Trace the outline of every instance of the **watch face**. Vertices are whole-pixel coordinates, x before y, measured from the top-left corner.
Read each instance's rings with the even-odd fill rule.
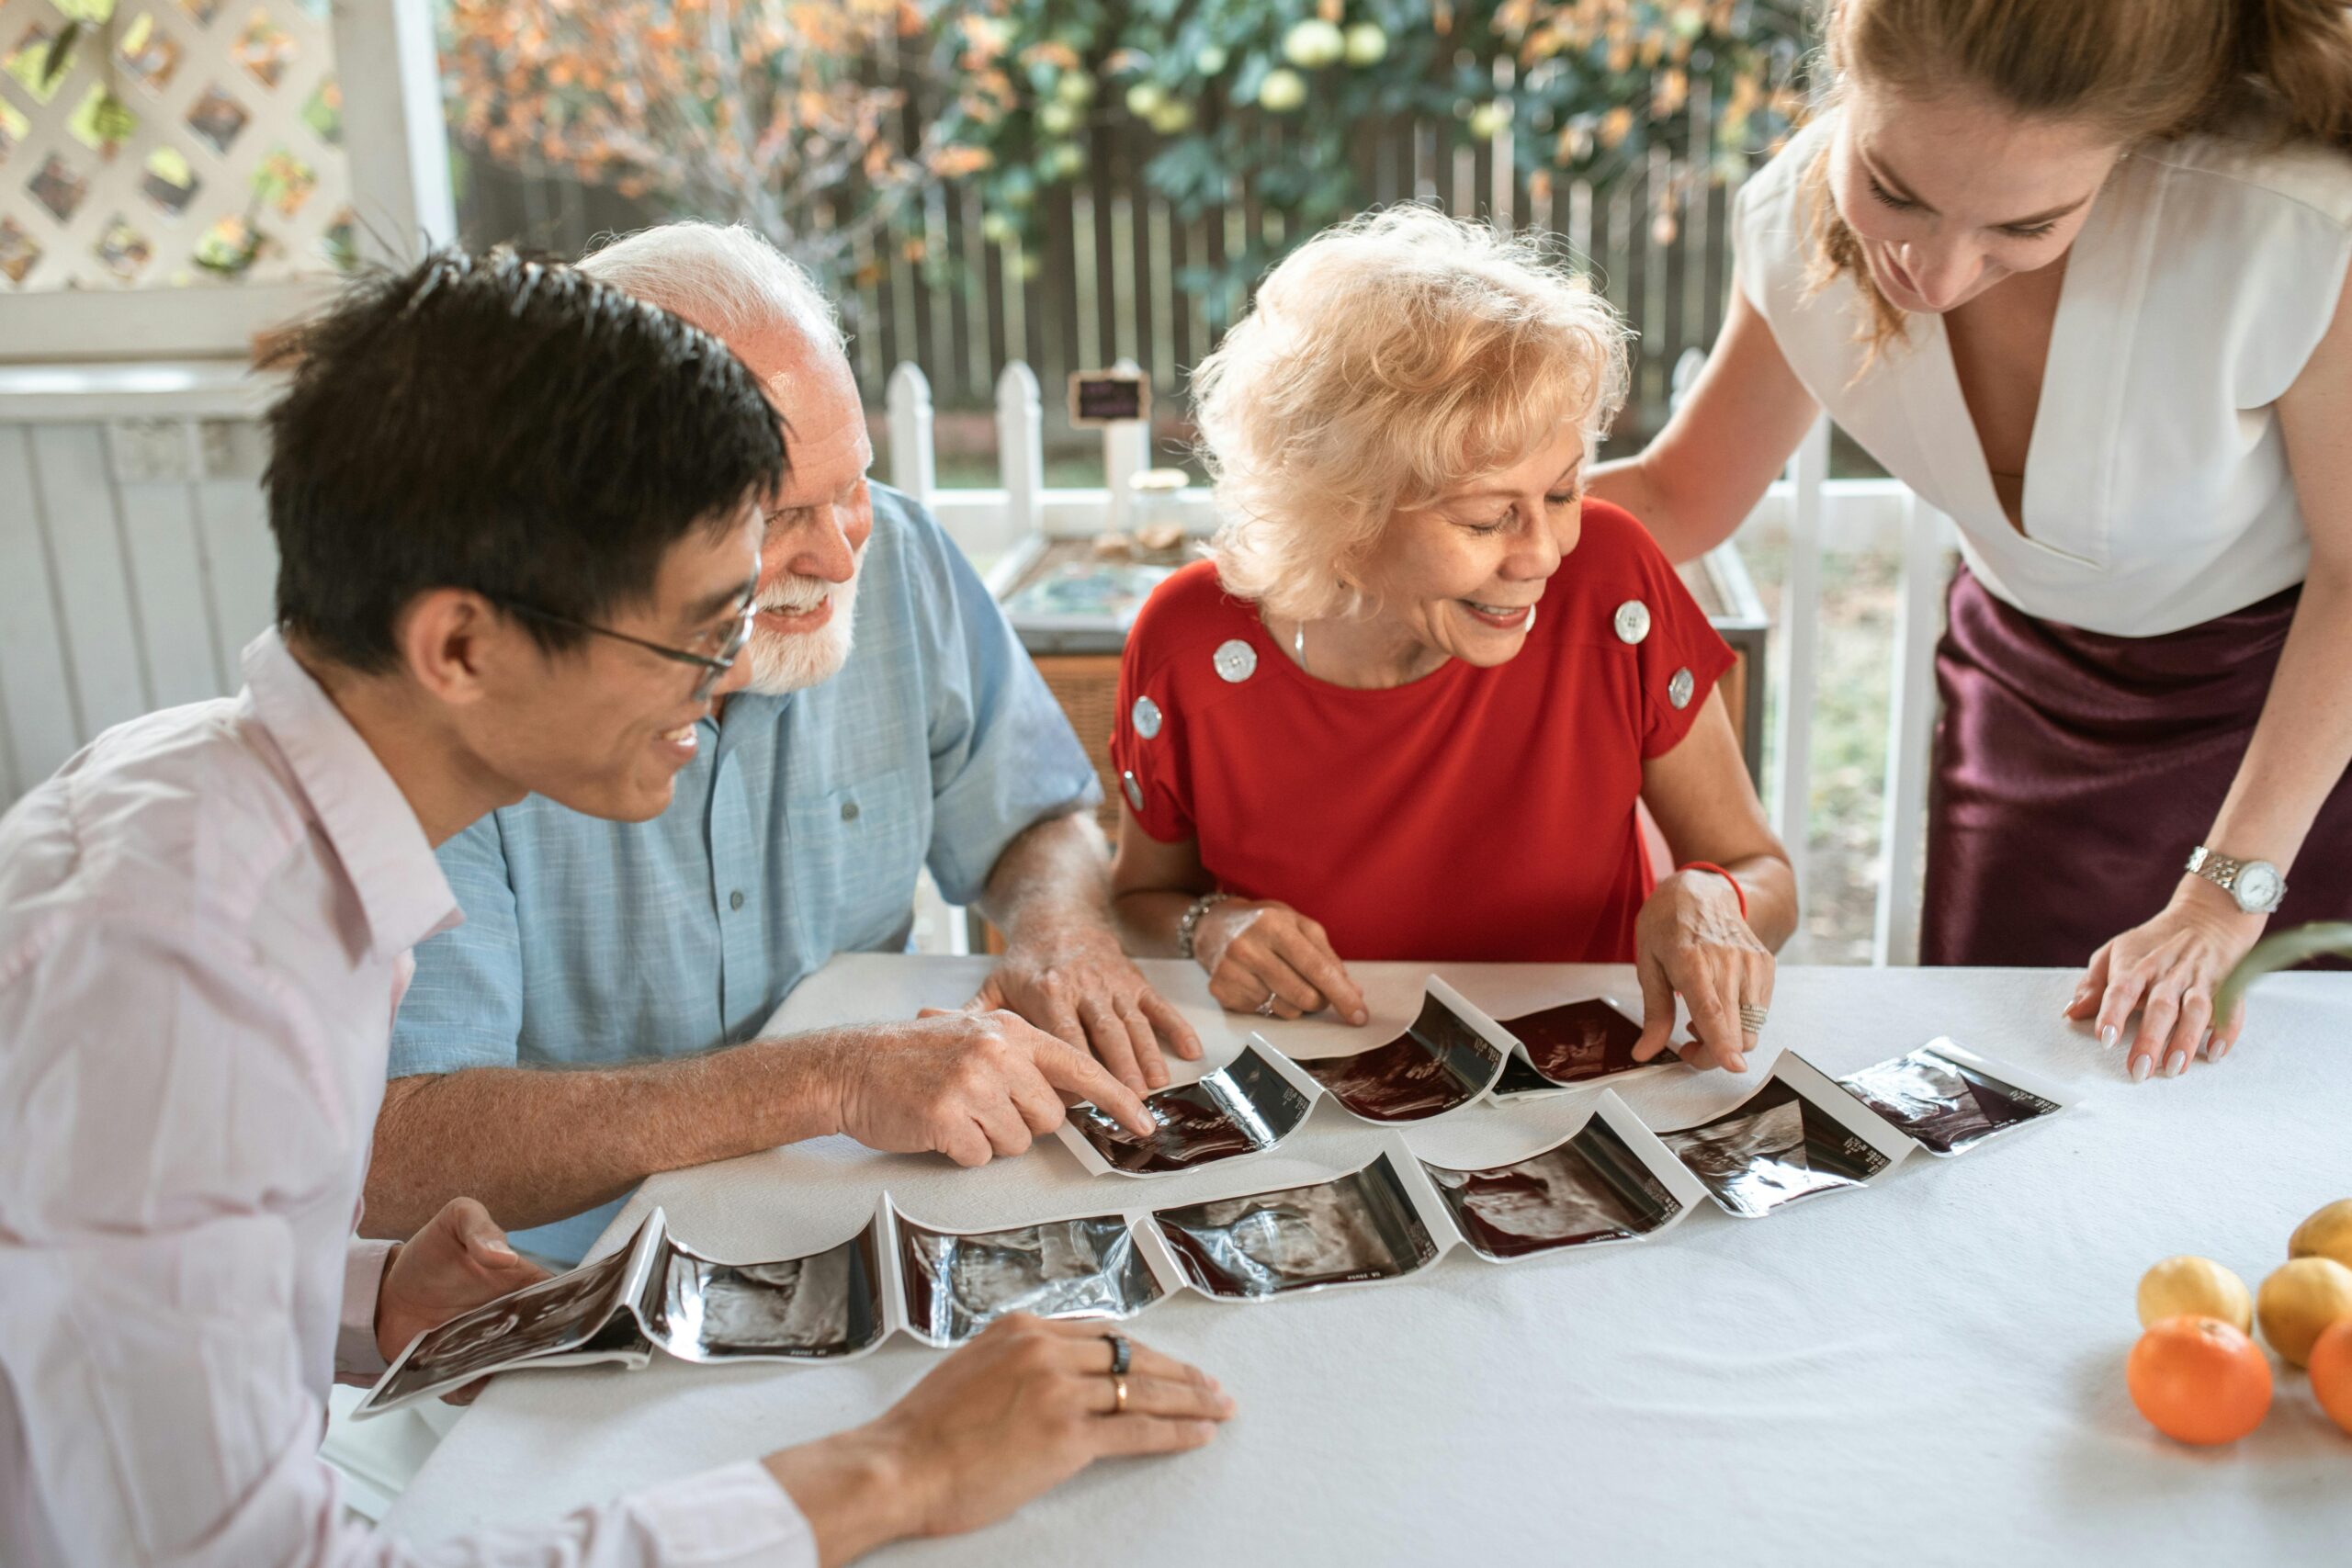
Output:
[[[2267,863],[2254,862],[2242,867],[2235,877],[2233,891],[2242,908],[2250,911],[2267,910],[2277,902],[2283,890],[2282,879],[2277,870]]]

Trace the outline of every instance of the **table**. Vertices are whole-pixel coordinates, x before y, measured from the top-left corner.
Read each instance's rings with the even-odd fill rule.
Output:
[[[2305,1213],[2352,1190],[2352,976],[2292,975],[2263,983],[2246,1039],[2225,1063],[2134,1086],[2113,1053],[2058,1017],[2073,976],[2054,971],[1793,969],[1783,972],[1766,1043],[1843,1073],[1946,1033],[1982,1054],[2035,1067],[2081,1097],[2068,1112],[1948,1162],[1916,1155],[1868,1190],[1826,1195],[1754,1222],[1705,1211],[1655,1240],[1498,1267],[1457,1252],[1410,1280],[1256,1303],[1215,1303],[1185,1292],[1135,1319],[1136,1336],[1213,1370],[1241,1404],[1219,1440],[1192,1455],[1101,1465],[982,1533],[886,1551],[889,1563],[1170,1564],[1707,1562],[2344,1562],[2352,1534],[2352,1441],[2324,1422],[2301,1376],[2283,1368],[2269,1419],[2233,1449],[2196,1451],[2160,1438],[2131,1408],[2122,1378],[2140,1272],[2178,1251],[2213,1256],[2256,1286]],[[903,1337],[847,1365],[547,1371],[497,1381],[430,1459],[388,1521],[420,1543],[485,1525],[550,1517],[578,1503],[817,1436],[873,1416],[938,1359]],[[1057,1143],[973,1172],[830,1139],[654,1179],[616,1223],[608,1247],[658,1202],[688,1245],[727,1258],[786,1258],[855,1232],[884,1184],[922,1221],[968,1229],[1273,1188],[1352,1169],[1374,1139],[1327,1104],[1283,1147],[1238,1167],[1145,1181],[1088,1176]],[[901,1014],[969,995],[987,961],[863,955],[835,959],[780,1010],[778,1028]],[[1581,1095],[1458,1113],[1416,1134],[1416,1151],[1453,1164],[1510,1159],[1545,1146],[1582,1118]],[[1636,999],[1626,969],[1443,965],[1442,975],[1495,1013],[1599,989]],[[1415,1008],[1423,965],[1363,964],[1373,1028],[1304,1021],[1266,1030],[1284,1049],[1308,1055],[1385,1039]],[[1655,1127],[1684,1126],[1738,1101],[1762,1076],[1679,1073],[1627,1085],[1626,1100]],[[1215,1066],[1239,1045],[1192,965],[1145,965],[1203,1030]]]

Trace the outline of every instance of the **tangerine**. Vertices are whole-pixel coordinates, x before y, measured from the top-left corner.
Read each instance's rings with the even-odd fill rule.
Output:
[[[2266,1415],[2272,1398],[2272,1373],[2267,1358],[2244,1331],[2218,1318],[2182,1314],[2150,1325],[2130,1353],[2126,1380],[2133,1403],[2143,1416],[2165,1434],[2187,1444],[2211,1445],[2233,1442],[2252,1431]]]
[[[2343,1430],[2352,1435],[2352,1318],[2333,1323],[2314,1342],[2306,1368],[2315,1397],[2324,1412]]]

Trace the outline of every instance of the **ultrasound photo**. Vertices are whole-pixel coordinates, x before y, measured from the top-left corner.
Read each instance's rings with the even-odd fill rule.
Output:
[[[1466,1171],[1421,1163],[1467,1244],[1483,1256],[1496,1260],[1596,1242],[1631,1239],[1660,1229],[1682,1211],[1682,1204],[1607,1122],[1596,1115],[1581,1131],[1556,1147],[1511,1165]]]
[[[1270,1148],[1295,1129],[1310,1110],[1307,1096],[1280,1074],[1255,1046],[1249,1046],[1233,1062],[1192,1084],[1161,1089],[1143,1100],[1157,1127],[1150,1138],[1139,1137],[1096,1107],[1084,1103],[1069,1108],[1063,1137],[1090,1170],[1141,1176],[1180,1171]]]
[[[1127,1316],[1158,1300],[1161,1290],[1137,1249],[1126,1221],[1119,1215],[1090,1217],[987,1233],[959,1234],[931,1230],[899,1216],[898,1221],[908,1322],[911,1331],[938,1344],[957,1345],[1005,1313],[1023,1312],[1051,1318]]]
[[[1590,998],[1555,1006],[1503,1021],[1500,1026],[1521,1043],[1526,1055],[1514,1052],[1494,1090],[1498,1097],[1533,1093],[1585,1083],[1656,1064],[1634,1061],[1632,1051],[1641,1036],[1641,1026],[1610,998]]]
[[[1868,1067],[1836,1081],[1935,1156],[1955,1156],[2002,1132],[2054,1113],[2063,1108],[2059,1101],[1996,1076],[2015,1069],[1998,1068],[1941,1039],[1905,1055]]]
[[[1724,1209],[1741,1217],[1759,1217],[1786,1203],[1823,1192],[1860,1186],[1892,1163],[1888,1156],[1807,1100],[1785,1081],[1776,1077],[1741,1105],[1713,1121],[1683,1131],[1659,1134],[1660,1140],[1699,1178]]]
[[[1434,1260],[1438,1249],[1408,1200],[1395,1165],[1385,1153],[1362,1169],[1329,1182],[1156,1212],[1153,1218],[1191,1282],[1214,1297],[1251,1299],[1331,1285],[1402,1277]]]
[[[834,1247],[801,1258],[765,1263],[723,1264],[672,1246],[664,1261],[662,1293],[649,1332],[655,1344],[684,1359],[706,1362],[741,1359],[824,1359],[848,1355],[869,1347],[886,1332],[879,1293],[875,1225]]]
[[[423,1337],[368,1398],[378,1410],[434,1390],[458,1386],[478,1375],[524,1359],[576,1350],[593,1339],[622,1304],[620,1298],[629,1269],[632,1249],[626,1249],[490,1303],[441,1325]]]
[[[1447,1004],[1433,981],[1418,1020],[1406,1032],[1385,1043],[1352,1055],[1298,1060],[1295,1065],[1316,1078],[1342,1106],[1363,1120],[1385,1122],[1422,1120],[1450,1111],[1483,1095],[1495,1082],[1506,1052]]]

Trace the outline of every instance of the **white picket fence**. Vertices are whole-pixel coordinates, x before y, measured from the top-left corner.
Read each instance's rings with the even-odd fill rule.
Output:
[[[0,805],[12,800],[104,728],[153,708],[234,691],[238,649],[268,623],[276,563],[259,487],[264,442],[255,418],[271,387],[232,367],[168,365],[0,369]],[[1749,522],[1786,525],[1790,562],[1770,671],[1777,723],[1766,790],[1768,810],[1803,874],[1812,793],[1811,724],[1817,684],[1821,564],[1826,553],[1897,546],[1903,560],[1873,958],[1883,964],[1916,960],[1919,863],[1935,699],[1932,661],[1951,523],[1893,480],[1828,480],[1826,424],[1816,427]],[[1001,486],[941,490],[936,483],[931,394],[919,368],[901,364],[888,383],[889,482],[927,502],[966,551],[1003,570],[1031,534],[1092,535],[1113,522],[1148,448],[1139,427],[1107,433],[1105,487],[1048,490],[1044,483],[1043,391],[1028,366],[1014,362],[1000,377],[995,402]],[[1211,513],[1206,491],[1193,488],[1177,503],[1202,526]]]

